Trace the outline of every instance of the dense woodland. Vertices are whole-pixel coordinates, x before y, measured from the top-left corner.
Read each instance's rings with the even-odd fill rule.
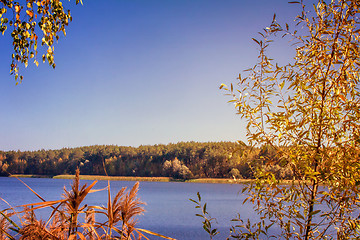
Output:
[[[246,147],[240,147],[239,144],[232,142],[208,142],[204,143],[194,142],[182,142],[175,144],[132,147],[106,145],[101,145],[73,148],[65,148],[58,150],[20,151],[0,151],[0,175],[5,176],[12,174],[26,174],[47,175],[74,174],[77,167],[79,167],[82,175],[105,175],[104,166],[108,175],[113,176],[140,176],[153,177],[164,176],[178,179],[201,178],[226,178],[230,177],[243,178],[253,178],[253,171],[255,166],[272,171],[279,178],[292,178],[292,172],[289,167],[285,165],[281,166],[276,160],[276,153],[268,147],[263,147],[259,149],[253,149],[246,154],[244,150],[250,150]]]

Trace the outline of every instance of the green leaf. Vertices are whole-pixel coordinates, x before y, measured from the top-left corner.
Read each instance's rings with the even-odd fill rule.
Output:
[[[259,41],[257,39],[253,38],[251,39],[254,41],[259,45],[261,45]]]
[[[148,230],[139,228],[135,228],[135,230],[136,230],[146,233],[156,236],[166,239],[172,240],[176,240],[176,239],[162,235],[158,233],[153,232]]]
[[[3,229],[1,228],[0,227],[0,232],[2,232],[11,240],[15,240],[15,238],[13,237]]]
[[[0,214],[12,225],[17,229],[15,229],[13,230],[17,232],[20,231],[20,227],[14,222],[5,214],[1,211],[0,210]]]
[[[205,225],[204,223],[203,228],[206,232],[210,233],[210,230],[206,224]]]
[[[214,236],[218,234],[218,233],[217,229],[213,229],[211,232],[211,235]]]
[[[322,211],[320,210],[315,210],[317,211],[310,212],[309,215],[310,216],[318,214],[318,213]]]
[[[304,220],[304,216],[302,214],[298,213],[296,213],[296,217],[301,219]]]

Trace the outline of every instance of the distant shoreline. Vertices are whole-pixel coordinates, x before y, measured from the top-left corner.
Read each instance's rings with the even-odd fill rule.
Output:
[[[151,182],[175,182],[198,183],[219,183],[223,184],[246,183],[253,181],[248,179],[238,179],[236,180],[228,178],[224,179],[218,178],[202,178],[185,180],[179,179],[175,179],[168,177],[145,177],[123,176],[111,176],[89,175],[80,175],[80,180],[100,180],[123,181],[128,181]],[[8,177],[29,178],[42,178],[65,179],[74,179],[74,175],[58,175],[54,176],[44,175],[36,175],[18,174],[14,174]]]

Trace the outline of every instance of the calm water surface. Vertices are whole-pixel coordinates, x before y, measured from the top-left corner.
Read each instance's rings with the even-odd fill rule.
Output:
[[[209,238],[202,228],[201,218],[194,216],[199,210],[194,208],[195,204],[189,201],[189,198],[197,199],[196,193],[200,192],[202,197],[202,201],[207,202],[208,208],[208,212],[218,220],[214,227],[219,228],[220,234],[214,239],[226,239],[229,234],[229,227],[231,224],[231,219],[235,218],[238,212],[245,218],[251,217],[251,205],[242,205],[245,196],[241,194],[242,185],[234,184],[203,184],[199,183],[157,182],[141,182],[138,195],[143,202],[146,202],[145,210],[145,214],[139,217],[138,227],[146,229],[166,235],[180,240],[209,239]],[[0,197],[4,199],[13,206],[35,202],[40,202],[38,198],[24,186],[21,182],[14,178],[6,178],[2,177],[0,180]],[[64,185],[69,190],[72,180],[52,179],[22,178],[22,180],[47,200],[56,200],[60,198],[63,192]],[[90,194],[85,198],[85,202],[89,205],[106,205],[107,199],[107,191],[102,191]],[[131,188],[135,182],[127,181],[111,181],[111,190],[114,196],[122,187]],[[93,189],[100,189],[107,186],[107,181],[99,181]],[[0,201],[0,209],[4,209],[8,207],[4,202]],[[82,184],[86,183],[89,185],[92,181],[82,180]],[[45,211],[38,213],[47,216]],[[150,239],[162,239],[155,237],[150,237]]]

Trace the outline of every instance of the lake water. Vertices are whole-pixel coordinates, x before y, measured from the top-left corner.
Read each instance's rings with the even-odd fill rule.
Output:
[[[214,184],[192,183],[170,182],[141,182],[138,194],[142,202],[146,202],[145,210],[145,214],[139,217],[138,227],[153,231],[171,237],[181,240],[209,239],[209,237],[202,228],[201,218],[194,215],[200,212],[188,198],[197,199],[196,193],[200,192],[202,197],[202,201],[207,203],[208,212],[218,220],[213,226],[219,229],[220,233],[214,239],[226,239],[229,235],[229,229],[232,224],[230,220],[236,217],[239,211],[242,217],[247,218],[252,216],[251,205],[243,205],[242,203],[245,197],[241,192],[243,186],[238,184]],[[0,197],[4,199],[13,206],[30,203],[39,202],[38,198],[18,180],[14,178],[10,178],[0,177]],[[59,200],[62,194],[64,185],[69,190],[72,180],[51,179],[23,178],[21,179],[39,194],[46,200]],[[85,198],[85,202],[89,205],[106,205],[107,199],[107,191],[92,193]],[[123,187],[131,188],[135,182],[127,181],[111,181],[111,190],[114,195]],[[99,181],[93,189],[100,189],[107,186],[107,181]],[[0,201],[0,210],[4,209],[9,207],[2,201]],[[86,183],[89,185],[92,181],[82,180],[81,183]],[[151,235],[150,239],[162,239]]]

